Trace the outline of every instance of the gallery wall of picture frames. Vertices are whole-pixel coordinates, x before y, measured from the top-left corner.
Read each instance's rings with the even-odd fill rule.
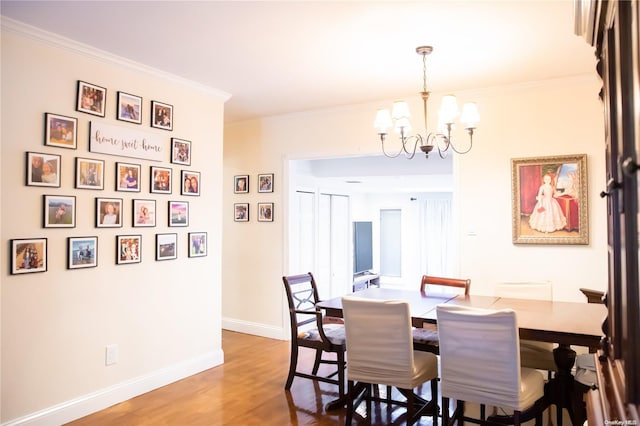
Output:
[[[159,204],[165,202],[158,197],[175,194],[185,197],[196,197],[202,194],[201,172],[193,170],[176,170],[170,166],[144,166],[140,163],[120,161],[109,162],[99,158],[90,158],[80,155],[72,160],[60,153],[26,151],[25,186],[64,189],[65,194],[42,193],[42,228],[75,228],[78,215],[86,217],[88,212],[93,211],[94,228],[133,228],[156,227]],[[15,275],[48,271],[48,237],[10,239],[11,273]],[[44,112],[44,147],[78,150],[78,118],[63,114]],[[66,268],[70,270],[98,267],[98,236],[71,236],[66,239]],[[108,88],[78,79],[75,103],[78,112],[104,118],[109,104]],[[116,111],[115,118],[129,125],[143,125],[145,105],[142,97],[125,91],[116,91]],[[142,234],[124,234],[115,235],[116,241],[115,265],[142,263]],[[149,127],[173,132],[174,127],[174,106],[166,102],[153,100],[149,104]],[[167,162],[177,166],[191,166],[192,141],[171,136]],[[178,259],[179,233],[157,233],[155,261]],[[168,213],[168,227],[189,227],[189,202],[181,200],[165,201]],[[114,192],[132,192],[133,199],[95,196],[92,204],[86,202],[86,197],[75,197],[73,190],[105,191],[105,176],[115,176]],[[207,232],[189,232],[186,238],[188,258],[207,256]],[[62,188],[62,174],[69,173],[72,167],[73,188]],[[180,191],[172,188],[173,180],[180,178]],[[146,189],[151,197],[139,196]],[[143,176],[148,169],[148,179]]]
[[[274,193],[274,173],[266,173],[256,175],[256,193]],[[274,202],[258,202],[256,206],[256,218],[258,222],[273,222],[274,218]],[[234,207],[233,217],[235,222],[250,222],[250,204],[246,202],[234,203]],[[248,194],[250,191],[250,175],[234,175],[233,188],[234,194]]]

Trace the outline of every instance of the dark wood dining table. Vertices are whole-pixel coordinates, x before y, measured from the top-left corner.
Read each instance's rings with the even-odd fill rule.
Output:
[[[583,400],[583,393],[589,389],[574,381],[571,371],[575,362],[576,354],[571,345],[588,347],[592,351],[598,348],[603,334],[602,325],[607,313],[606,307],[601,304],[505,298],[493,296],[473,295],[428,295],[417,290],[392,289],[388,288],[370,288],[351,294],[363,298],[382,300],[404,300],[409,302],[413,327],[423,327],[425,323],[437,324],[436,307],[441,304],[450,304],[489,309],[513,309],[516,313],[520,338],[524,339],[559,344],[554,350],[554,358],[558,370],[555,376],[546,384],[545,391],[549,403],[558,406],[558,423],[561,424],[561,408],[566,408],[574,425],[582,425],[586,419],[586,410]],[[317,307],[324,310],[330,316],[342,317],[342,296],[317,303]]]

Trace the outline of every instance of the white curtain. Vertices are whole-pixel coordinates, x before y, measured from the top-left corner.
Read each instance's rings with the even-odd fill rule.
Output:
[[[427,199],[422,202],[420,206],[421,230],[421,274],[425,274],[439,276],[454,276],[455,272],[454,257],[454,249],[452,215],[452,201],[450,196],[445,199]]]

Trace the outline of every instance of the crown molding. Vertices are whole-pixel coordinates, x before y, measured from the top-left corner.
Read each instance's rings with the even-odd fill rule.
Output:
[[[58,48],[92,59],[116,65],[159,78],[170,81],[173,83],[205,93],[223,101],[227,101],[231,96],[231,94],[173,74],[119,56],[76,41],[6,17],[2,15],[0,25],[3,32],[8,32],[45,44]]]

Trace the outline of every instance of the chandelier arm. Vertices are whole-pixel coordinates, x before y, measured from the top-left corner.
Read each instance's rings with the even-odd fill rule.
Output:
[[[381,132],[380,136],[382,148],[382,151],[385,156],[389,158],[395,158],[399,156],[403,151],[403,148],[401,148],[398,152],[394,154],[390,154],[385,150],[385,146],[384,143],[386,138],[386,134],[382,134]]]
[[[450,146],[454,152],[455,152],[459,154],[465,154],[469,152],[472,148],[473,140],[473,128],[468,128],[467,131],[469,135],[469,146],[466,150],[462,150],[456,149],[456,148],[452,142],[450,142]]]
[[[394,154],[390,154],[385,150],[384,143],[386,138],[386,134],[380,134],[382,149],[384,155],[389,158],[395,158],[404,152],[407,159],[412,159],[415,155],[418,143],[422,139],[420,135],[410,136],[412,137],[406,137],[402,134],[400,139],[401,143],[401,148],[398,152]],[[413,146],[412,150],[407,149],[407,144],[411,144],[411,140],[413,140]]]

